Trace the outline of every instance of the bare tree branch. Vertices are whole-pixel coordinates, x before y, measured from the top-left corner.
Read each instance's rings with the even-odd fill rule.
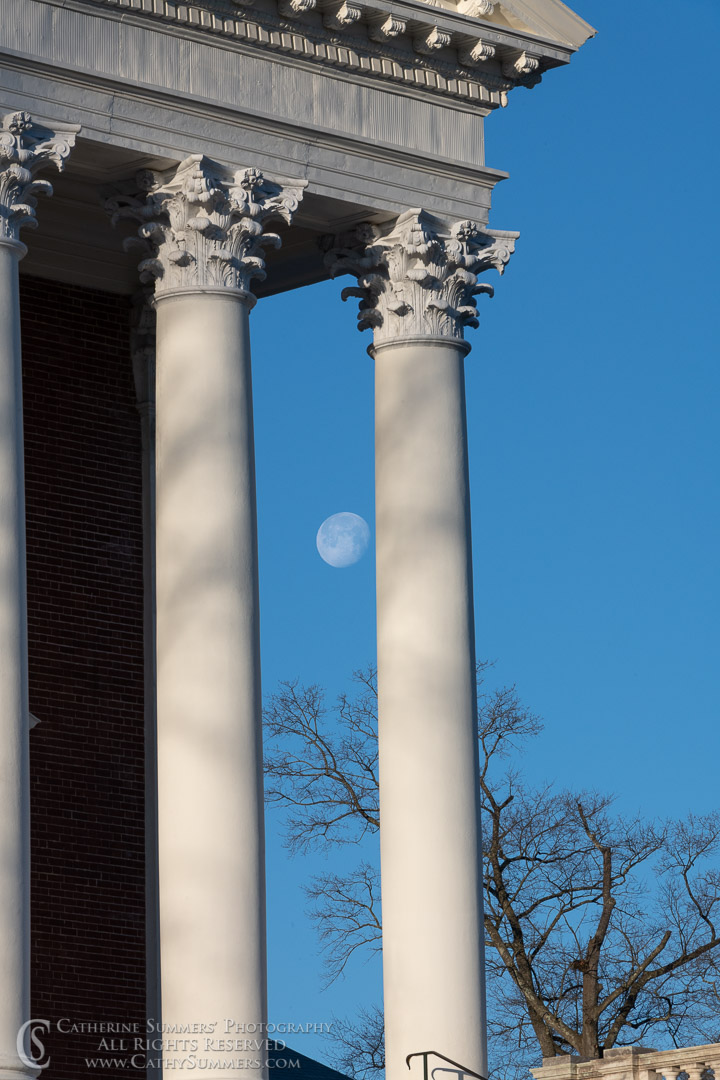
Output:
[[[384,1021],[382,1010],[376,1006],[369,1009],[362,1009],[357,1019],[353,1021],[333,1019],[330,1035],[330,1060],[332,1065],[342,1073],[356,1080],[372,1080],[385,1070]]]
[[[678,822],[655,823],[615,813],[611,795],[529,787],[507,761],[542,730],[540,720],[522,705],[514,687],[487,689],[489,665],[478,665],[478,730],[485,845],[485,902],[490,1036],[502,1046],[505,1080],[519,1080],[522,1063],[571,1051],[591,1058],[620,1043],[630,1045],[647,1040],[689,1045],[720,1040],[720,814],[695,815]],[[286,842],[292,851],[357,841],[380,828],[377,769],[377,692],[374,668],[354,673],[356,693],[343,695],[328,709],[322,689],[285,682],[266,709],[268,801],[285,813]],[[325,960],[328,984],[340,976],[354,959],[379,950],[381,931],[377,869],[364,862],[352,874],[315,877],[307,891]],[[369,1080],[381,1070],[381,1014],[371,1010],[354,1023],[339,1022],[337,1066],[358,1080]]]
[[[381,926],[379,905],[380,891],[378,871],[368,863],[362,863],[354,872],[344,876],[331,874],[314,877],[305,891],[311,903],[310,918],[316,925],[319,939],[325,958],[327,976],[325,986],[330,985],[343,973],[349,961],[359,950],[371,954],[381,949]]]

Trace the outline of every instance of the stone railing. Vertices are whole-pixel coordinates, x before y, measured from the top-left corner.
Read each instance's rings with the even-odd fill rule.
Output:
[[[543,1059],[543,1066],[531,1070],[535,1080],[662,1080],[720,1080],[720,1044],[705,1045],[661,1051],[640,1047],[617,1048],[605,1051],[602,1059],[589,1060],[569,1055]]]

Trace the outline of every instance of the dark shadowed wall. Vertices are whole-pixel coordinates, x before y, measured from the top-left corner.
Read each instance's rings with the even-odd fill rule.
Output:
[[[25,277],[22,286],[28,561],[30,708],[42,721],[31,733],[32,865],[32,1016],[58,1021],[144,1024],[144,769],[141,467],[140,422],[135,406],[129,347],[129,303],[122,297]],[[52,1064],[42,1075],[48,1080],[76,1080],[99,1072],[108,1078],[127,1074],[127,1068],[87,1067],[85,1059],[114,1057],[100,1047],[101,1033],[64,1036],[52,1030],[46,1041]]]

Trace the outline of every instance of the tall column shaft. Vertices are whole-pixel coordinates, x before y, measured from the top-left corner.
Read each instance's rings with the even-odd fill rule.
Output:
[[[448,223],[419,209],[403,213],[389,229],[365,226],[345,238],[325,256],[332,274],[352,273],[359,281],[342,295],[360,297],[359,329],[373,328],[376,369],[376,513],[380,823],[386,1071],[388,1080],[408,1077],[406,1058],[430,1051],[457,1062],[456,1074],[487,1074],[482,864],[470,524],[464,383],[465,327],[478,325],[474,295],[492,288],[478,284],[477,274],[492,266],[502,271],[510,256],[516,234],[491,232],[470,221]],[[454,1069],[439,1057],[427,1056],[429,1071]],[[415,1078],[424,1075],[422,1057],[409,1062]]]
[[[140,264],[141,280],[154,279],[157,317],[156,362],[156,569],[159,907],[162,1020],[164,1027],[206,1025],[209,1031],[197,1033],[199,1068],[218,1068],[227,1077],[244,1077],[257,1058],[265,1076],[263,1039],[267,1021],[264,845],[256,514],[249,324],[251,278],[264,276],[263,246],[280,244],[279,236],[264,231],[264,221],[279,218],[289,223],[302,195],[303,180],[284,185],[267,180],[257,169],[231,170],[197,153],[166,174],[141,174],[138,194],[109,200],[115,221],[128,217],[142,222],[139,232],[148,257]],[[188,1054],[175,1046],[163,1048],[167,1072]],[[247,1033],[261,1041],[257,1049],[242,1046]],[[239,1036],[240,1046],[226,1044]]]
[[[19,240],[20,228],[35,225],[36,194],[53,194],[48,181],[36,179],[36,174],[49,165],[61,170],[74,142],[77,126],[60,126],[54,131],[35,123],[29,113],[19,112],[4,116],[0,124],[0,720],[3,729],[0,738],[0,1080],[15,1080],[36,1075],[26,1024],[30,1017],[30,854],[29,729],[24,465],[19,285],[19,261],[27,250]]]
[[[164,1023],[212,1023],[227,1018],[261,1025],[266,1022],[265,901],[256,519],[248,305],[237,294],[220,292],[171,294],[157,301],[157,534],[158,796],[159,817],[162,1002]]]
[[[384,985],[388,1076],[407,1075],[405,1056],[431,1048],[486,1076],[483,928],[470,523],[465,419],[463,342],[421,342],[386,346],[376,349],[376,494],[380,795]]]
[[[29,911],[29,777],[26,583],[22,395],[18,278],[18,260],[24,248],[0,243],[0,714],[3,726],[0,742],[0,973],[0,1078],[16,1077],[23,1068],[18,1057],[16,1042],[21,1025],[29,1018]]]

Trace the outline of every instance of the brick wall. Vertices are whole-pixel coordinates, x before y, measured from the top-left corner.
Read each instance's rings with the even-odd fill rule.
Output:
[[[32,869],[32,1015],[53,1021],[66,1017],[79,1022],[144,1023],[144,888],[142,556],[140,425],[135,407],[129,348],[129,304],[123,297],[24,277],[22,291],[28,557],[30,707],[42,722],[31,732]],[[45,1040],[52,1064],[42,1075],[48,1080],[77,1080],[98,1073],[106,1077],[127,1076],[128,1069],[87,1068],[85,1057],[113,1057],[113,1052],[97,1051],[101,1035],[62,1036],[54,1029]]]

